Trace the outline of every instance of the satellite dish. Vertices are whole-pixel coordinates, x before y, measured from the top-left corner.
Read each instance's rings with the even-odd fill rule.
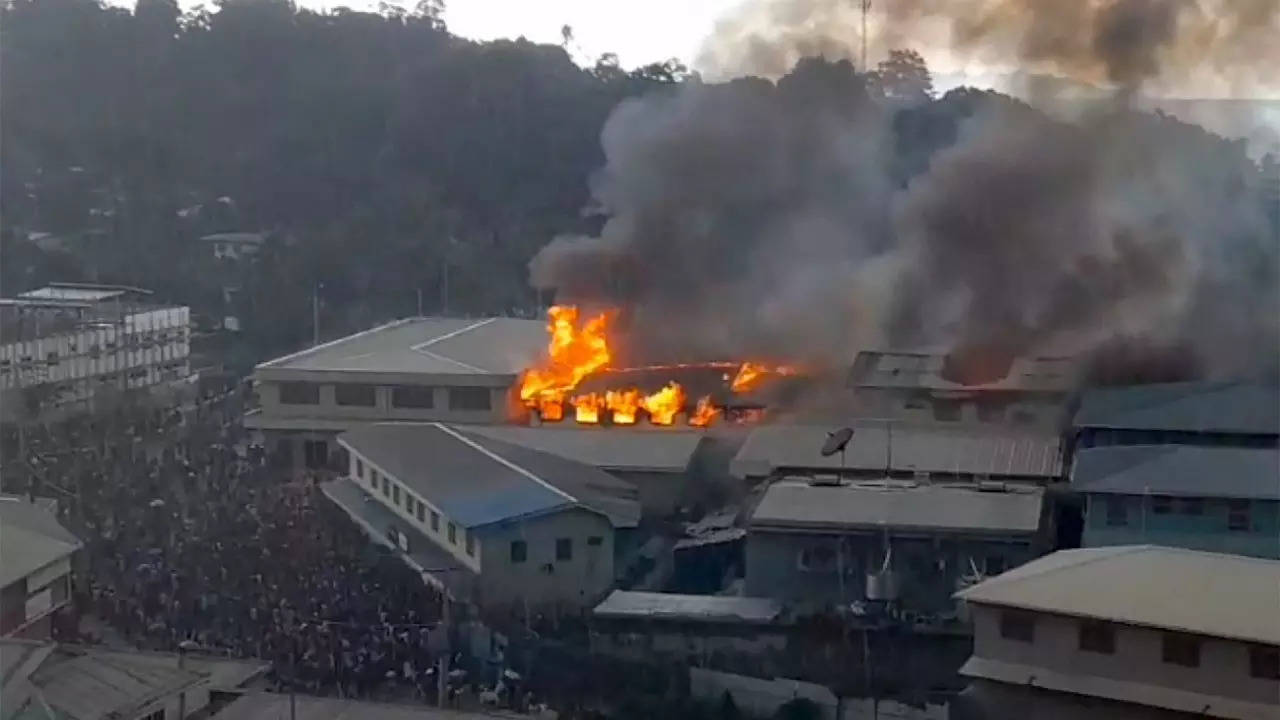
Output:
[[[854,430],[848,427],[844,427],[829,433],[827,438],[823,445],[821,452],[822,456],[827,457],[844,451],[854,434]]]

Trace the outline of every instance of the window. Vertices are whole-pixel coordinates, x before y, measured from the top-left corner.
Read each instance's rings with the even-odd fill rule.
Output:
[[[473,556],[475,555],[475,543],[473,534],[467,529],[464,533],[465,550],[467,554]]]
[[[1192,516],[1198,516],[1203,514],[1204,510],[1203,498],[1190,497],[1188,498],[1182,498],[1179,504],[1179,510],[1182,514]]]
[[[372,468],[370,468],[369,480],[371,488],[376,490],[378,486],[379,480],[379,475],[377,471]]]
[[[466,387],[462,388],[449,388],[449,410],[491,410],[491,394],[489,388],[481,387]]]
[[[1127,503],[1126,498],[1113,496],[1105,498],[1106,516],[1106,522],[1107,526],[1124,526],[1128,524],[1127,507]]]
[[[434,388],[423,386],[397,386],[392,388],[391,404],[395,408],[434,408]]]
[[[1250,676],[1255,678],[1271,680],[1280,680],[1280,646],[1254,645],[1249,648]]]
[[[587,545],[590,547],[598,547],[602,545],[603,539],[601,536],[589,536],[587,539]]]
[[[1188,667],[1198,667],[1200,659],[1200,640],[1193,636],[1177,633],[1164,633],[1162,640],[1162,662]]]
[[[808,572],[823,573],[834,573],[837,569],[837,559],[835,550],[825,545],[821,545],[801,549],[796,565],[800,570]]]
[[[1251,529],[1250,514],[1250,506],[1248,500],[1228,500],[1228,531],[1247,532]]]
[[[430,516],[431,518],[431,529],[435,532],[439,532],[440,528],[440,516],[436,511],[432,511]]]
[[[1115,633],[1114,628],[1111,624],[1104,622],[1087,621],[1080,624],[1078,638],[1080,650],[1110,655],[1115,653]]]
[[[1159,515],[1166,515],[1172,513],[1172,498],[1168,496],[1157,495],[1151,497],[1152,503],[1152,509],[1154,514]]]
[[[454,523],[450,522],[448,525],[448,539],[451,544],[456,544],[457,540],[457,529]]]
[[[1034,642],[1034,617],[1027,613],[1012,611],[1003,611],[1000,618],[1000,634],[1002,638],[1029,643]]]
[[[569,538],[557,538],[555,542],[555,557],[557,561],[568,561],[572,560],[572,540]]]
[[[425,504],[421,501],[417,501],[416,506],[416,517],[419,522],[425,522]]]
[[[351,406],[374,407],[376,403],[376,387],[371,384],[335,384],[335,403],[342,406]]]
[[[398,505],[400,504],[400,487],[396,484],[392,484],[392,494],[393,504]]]
[[[355,461],[356,469],[356,477],[363,480],[365,472],[363,462],[357,457]]]
[[[525,541],[521,540],[516,540],[511,542],[510,547],[510,563],[515,564],[524,563],[527,559],[527,545]]]
[[[389,497],[390,493],[390,482],[384,474],[381,478],[382,484],[382,492],[384,496]]]
[[[165,720],[165,708],[160,708],[141,717],[140,720]]]
[[[282,404],[301,405],[314,405],[319,403],[319,386],[313,383],[301,382],[284,382],[279,384],[279,399]]]

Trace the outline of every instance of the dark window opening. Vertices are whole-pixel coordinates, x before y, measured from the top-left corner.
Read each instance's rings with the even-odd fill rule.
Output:
[[[603,538],[599,536],[591,536],[587,538],[587,545],[593,547],[597,547],[602,545]]]
[[[1034,616],[1027,613],[1012,611],[1003,611],[1000,618],[1000,634],[1002,638],[1029,643],[1034,642],[1034,631],[1035,625]]]
[[[392,494],[393,504],[399,505],[400,501],[400,489],[398,485],[392,484]]]
[[[1250,514],[1250,505],[1248,500],[1228,500],[1228,530],[1238,532],[1247,532],[1251,529]]]
[[[470,555],[475,556],[475,542],[474,537],[470,530],[464,532],[466,554]]]
[[[356,467],[356,477],[363,480],[365,472],[363,463],[358,457],[355,461]]]
[[[423,386],[397,386],[392,389],[391,403],[394,408],[428,409],[434,407],[434,388]]]
[[[423,502],[417,500],[416,507],[416,517],[419,522],[425,522],[425,506]]]
[[[451,544],[457,544],[457,529],[454,523],[450,522],[448,525],[448,539]]]
[[[962,406],[960,402],[948,400],[934,400],[933,405],[933,413],[935,420],[944,421],[957,421],[961,419]]]
[[[1108,497],[1105,499],[1106,517],[1106,524],[1109,526],[1124,526],[1128,524],[1127,509],[1127,503],[1125,497]]]
[[[1198,516],[1203,514],[1204,510],[1204,503],[1202,498],[1193,498],[1183,498],[1180,503],[1180,512],[1185,515]]]
[[[358,384],[336,384],[335,389],[335,401],[337,405],[346,406],[374,407],[376,403],[376,387],[372,385]]]
[[[439,532],[440,526],[440,516],[437,512],[433,511],[431,513],[431,527],[432,531]]]
[[[1164,515],[1172,513],[1172,498],[1168,496],[1157,495],[1152,497],[1152,509],[1154,514],[1159,515]]]
[[[1006,568],[1006,561],[1004,557],[999,555],[990,555],[985,558],[985,572],[987,576],[993,576],[998,575],[1004,572]]]
[[[1250,675],[1255,678],[1271,680],[1280,680],[1280,646],[1255,645],[1250,647]]]
[[[1198,667],[1200,663],[1200,642],[1198,638],[1184,634],[1172,633],[1164,633],[1162,640],[1162,662],[1188,667]]]
[[[1110,655],[1115,653],[1115,629],[1110,623],[1089,621],[1080,623],[1078,640],[1080,650]]]
[[[474,388],[449,388],[449,409],[454,410],[478,411],[491,409],[491,393],[489,388],[478,387]]]
[[[279,384],[279,399],[282,404],[303,405],[311,405],[318,404],[320,400],[320,387],[314,383],[300,382],[284,382]]]
[[[555,557],[557,561],[568,561],[572,560],[572,540],[569,538],[558,538],[555,542]]]
[[[510,548],[510,559],[511,563],[524,563],[527,559],[527,546],[525,542],[521,540],[511,541]]]

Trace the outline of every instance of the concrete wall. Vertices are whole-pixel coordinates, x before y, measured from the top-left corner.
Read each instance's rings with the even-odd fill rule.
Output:
[[[403,420],[427,422],[432,421],[483,424],[506,422],[509,411],[509,393],[511,377],[489,375],[427,376],[384,376],[374,373],[273,370],[267,379],[259,372],[257,391],[263,426],[269,428],[272,420],[322,418],[327,420],[340,419],[358,422]],[[392,406],[393,389],[396,385],[431,388],[433,395],[433,408],[399,408]],[[487,410],[450,409],[449,388],[484,388],[489,394],[491,407]],[[283,382],[309,383],[319,387],[319,402],[312,404],[291,404],[281,402],[280,387]],[[341,384],[373,386],[376,400],[373,406],[337,404],[335,387]]]
[[[1116,653],[1109,655],[1080,650],[1078,646],[1079,621],[1074,618],[1041,614],[1036,615],[1033,643],[1026,643],[1001,637],[999,629],[1000,609],[973,605],[974,655],[983,658],[1029,665],[1068,674],[1101,676],[1116,680],[1147,684],[1178,690],[1222,696],[1257,703],[1275,703],[1277,698],[1277,682],[1250,677],[1249,646],[1241,642],[1210,638],[1203,638],[1199,667],[1193,668],[1163,662],[1161,653],[1162,631],[1129,626],[1116,626]]]
[[[488,527],[481,532],[481,602],[487,606],[506,604],[521,606],[525,602],[540,606],[562,604],[574,608],[593,607],[614,583],[614,531],[606,517],[584,509],[572,509],[536,518]],[[572,541],[572,559],[556,560],[556,541],[566,537]],[[521,540],[526,543],[526,559],[522,562],[511,562],[511,542]],[[600,538],[600,545],[588,545],[591,537]]]
[[[750,596],[774,597],[786,601],[825,604],[865,600],[866,572],[880,570],[884,556],[884,539],[880,534],[849,534],[844,536],[816,533],[765,531],[751,529],[746,542],[746,594]],[[930,613],[950,611],[956,605],[952,599],[958,578],[969,571],[969,559],[990,573],[997,570],[997,562],[1009,569],[1033,559],[1036,554],[1029,537],[995,539],[940,535],[933,537],[892,536],[892,564],[900,579],[901,605],[904,609]],[[842,536],[844,542],[840,562],[829,565],[825,570],[814,566],[802,567],[801,557],[821,549],[833,554],[840,552]],[[843,581],[835,565],[844,568]]]
[[[1179,498],[1172,499],[1171,512],[1156,515],[1151,497],[1100,494],[1092,494],[1087,497],[1083,546],[1088,547],[1137,544],[1154,544],[1207,551],[1270,558],[1280,558],[1280,502],[1256,500],[1250,502],[1249,518],[1250,530],[1230,530],[1228,524],[1228,501],[1218,498],[1202,498],[1201,513],[1194,515],[1183,512]],[[1118,518],[1107,515],[1112,502],[1123,504],[1123,525],[1110,524]]]

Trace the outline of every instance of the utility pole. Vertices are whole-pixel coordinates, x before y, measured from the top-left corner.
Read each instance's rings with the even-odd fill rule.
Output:
[[[867,64],[867,15],[872,7],[872,0],[863,0],[863,74],[869,73],[870,69]]]
[[[316,283],[313,287],[312,305],[313,323],[313,346],[318,346],[320,342],[319,315],[319,292],[323,287],[323,283]]]

